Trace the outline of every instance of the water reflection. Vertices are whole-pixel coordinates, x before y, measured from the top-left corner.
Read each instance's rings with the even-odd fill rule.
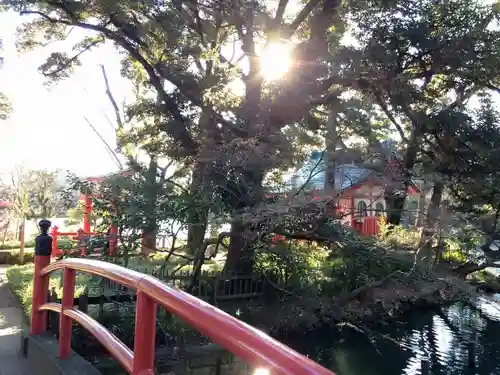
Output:
[[[401,319],[368,334],[345,328],[340,331],[318,332],[298,340],[290,339],[288,344],[341,375],[408,375],[421,374],[421,360],[429,361],[432,375],[451,375],[474,374],[483,375],[500,374],[500,304],[492,298],[487,298],[480,302],[482,309],[476,310],[463,303],[433,311],[421,311],[410,314]],[[475,332],[477,336],[477,364],[475,369],[469,369],[467,345]]]

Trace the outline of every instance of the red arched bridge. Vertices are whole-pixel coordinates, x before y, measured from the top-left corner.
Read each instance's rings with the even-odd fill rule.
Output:
[[[133,375],[154,375],[155,336],[157,307],[161,306],[185,321],[192,327],[255,368],[267,370],[270,374],[289,375],[334,375],[332,372],[263,333],[213,306],[178,289],[170,287],[153,277],[113,264],[95,260],[79,259],[68,259],[50,263],[50,256],[36,256],[35,263],[31,335],[42,335],[47,329],[47,311],[59,312],[60,319],[58,357],[63,360],[69,358],[71,353],[72,324],[76,322],[90,332],[110,353],[126,372]],[[134,350],[131,350],[97,321],[74,307],[74,297],[76,272],[83,272],[109,279],[128,288],[135,289],[137,294]],[[61,303],[47,303],[47,295],[50,274],[57,270],[63,270],[63,294]]]

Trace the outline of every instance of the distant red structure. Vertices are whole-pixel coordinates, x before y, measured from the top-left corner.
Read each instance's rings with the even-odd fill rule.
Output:
[[[332,212],[332,216],[336,215],[343,224],[353,228],[363,235],[373,236],[379,234],[379,224],[380,216],[386,212],[384,192],[386,181],[373,171],[361,168],[354,165],[340,165],[335,178],[336,191],[340,191],[340,195],[337,199],[335,212]],[[312,184],[314,186],[321,186],[321,188],[315,188],[311,189],[305,193],[313,200],[320,200],[328,197],[323,191],[322,187],[324,183],[322,180]],[[422,194],[415,185],[411,185],[407,192],[408,196],[414,196]],[[279,194],[268,193],[265,198],[271,198]]]
[[[59,232],[59,228],[55,226],[51,229],[51,234],[53,238],[53,242],[52,257],[55,258],[61,255],[64,251],[58,248],[58,239],[64,237],[83,242],[87,240],[91,236],[100,234],[92,231],[90,218],[93,208],[93,203],[92,196],[88,194],[81,194],[80,199],[84,204],[84,210],[83,229],[79,229],[77,232]],[[111,224],[108,233],[105,235],[109,236],[109,255],[113,256],[116,255],[118,242],[117,238],[118,234],[118,229],[115,225]],[[89,177],[85,180],[92,183],[100,183],[111,177],[109,175],[107,176]],[[114,175],[119,175],[124,177],[132,175],[132,171],[127,170]],[[84,245],[81,248],[81,255],[84,256],[85,252]]]

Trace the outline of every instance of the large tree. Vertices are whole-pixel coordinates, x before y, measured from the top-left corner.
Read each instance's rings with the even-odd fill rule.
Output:
[[[327,76],[322,63],[327,60],[328,42],[327,35],[336,18],[340,2],[335,0],[310,0],[289,21],[284,17],[288,1],[280,1],[273,13],[266,2],[252,1],[228,1],[128,2],[94,1],[83,3],[62,0],[29,2],[13,1],[7,3],[24,14],[39,15],[37,19],[25,27],[25,46],[36,47],[36,39],[28,32],[41,28],[47,31],[44,35],[49,38],[65,38],[64,27],[74,26],[95,32],[95,36],[85,38],[79,43],[75,54],[53,53],[41,70],[53,78],[63,78],[76,65],[81,54],[108,40],[113,42],[126,53],[130,65],[138,66],[157,95],[158,103],[144,103],[162,121],[159,130],[164,136],[171,157],[193,164],[191,190],[193,196],[199,196],[201,209],[192,213],[190,239],[197,247],[205,232],[208,202],[220,200],[221,206],[232,218],[231,242],[226,269],[248,272],[252,264],[252,243],[243,234],[247,229],[239,215],[259,203],[263,195],[262,183],[267,172],[290,163],[293,146],[281,131],[307,114],[312,105],[310,99],[319,89],[317,79]],[[288,43],[293,35],[303,41],[295,47],[294,56],[300,63],[295,66],[288,80],[272,88],[263,80],[260,56],[266,45]],[[228,90],[228,84],[235,80],[243,82],[244,95],[235,95]],[[223,51],[233,44],[239,51],[234,58]],[[247,73],[237,61],[245,61],[248,65]]]
[[[367,107],[380,114],[398,136],[401,145],[399,167],[393,169],[392,181],[385,189],[389,224],[399,224],[413,170],[417,163],[420,146],[437,130],[432,127],[442,124],[444,117],[453,122],[453,113],[457,108],[461,108],[472,95],[486,89],[496,89],[500,59],[500,31],[492,25],[498,17],[497,8],[475,1],[458,0],[442,2],[426,1],[352,1],[349,10],[355,30],[356,44],[339,49],[334,58],[339,73],[331,81],[363,98],[364,105],[355,109],[360,112],[360,117],[366,117]],[[377,141],[373,115],[364,125],[362,133],[376,152],[387,158]]]
[[[492,251],[490,247],[494,242],[500,239],[499,223],[500,215],[500,169],[495,151],[500,147],[500,131],[499,127],[500,113],[494,107],[490,95],[485,95],[480,98],[481,107],[466,121],[449,123],[447,127],[442,129],[450,135],[440,139],[441,156],[438,170],[448,178],[448,189],[451,200],[451,206],[462,218],[456,226],[458,228],[472,224],[484,237],[484,242],[480,248],[483,254],[479,258],[477,252],[470,257],[469,261],[456,270],[463,275],[489,267],[498,267],[497,263],[500,259],[497,251]]]
[[[145,114],[156,124],[145,132],[134,132],[143,137],[154,129],[162,155],[190,168],[189,196],[196,204],[197,210],[190,210],[188,249],[201,248],[209,211],[229,219],[232,225],[226,270],[245,273],[251,271],[255,242],[263,226],[253,225],[262,209],[265,178],[270,172],[291,167],[304,151],[305,134],[322,132],[327,142],[327,163],[332,170],[344,133],[364,137],[385,170],[391,156],[383,146],[381,136],[388,138],[391,130],[399,135],[401,159],[390,169],[385,190],[390,224],[398,224],[420,147],[434,131],[428,127],[435,119],[461,105],[478,90],[495,88],[499,61],[499,31],[488,26],[497,18],[496,9],[474,1],[456,0],[439,3],[432,1],[360,1],[310,0],[293,12],[287,0],[280,0],[274,9],[268,1],[210,1],[184,0],[172,2],[90,1],[82,3],[67,0],[11,1],[6,4],[24,14],[38,15],[35,20],[25,26],[20,44],[31,48],[40,43],[34,31],[43,30],[45,39],[65,39],[67,27],[79,27],[93,33],[75,46],[75,54],[53,53],[41,71],[54,79],[65,78],[78,63],[81,54],[107,41],[113,42],[125,54],[123,73],[155,93],[141,98],[134,107],[136,116]],[[271,83],[264,79],[261,57],[273,47],[290,44],[295,62],[283,80]],[[341,40],[347,26],[357,43],[348,46]],[[334,186],[333,173],[327,173],[326,185]],[[330,120],[325,128],[323,120],[327,115]],[[241,92],[231,88],[240,83]]]

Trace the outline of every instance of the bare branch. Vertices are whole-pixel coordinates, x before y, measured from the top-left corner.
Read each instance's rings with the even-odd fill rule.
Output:
[[[104,139],[100,133],[89,120],[88,118],[84,116],[84,118],[87,123],[103,143],[105,147],[108,152],[114,159],[116,163],[120,170],[124,169],[123,168],[123,166],[116,153],[106,140]]]

